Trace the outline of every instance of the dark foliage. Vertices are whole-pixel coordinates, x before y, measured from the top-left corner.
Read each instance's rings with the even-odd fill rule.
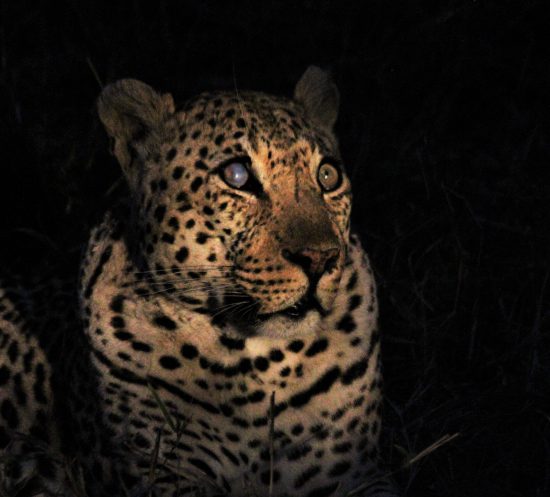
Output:
[[[549,344],[550,314],[550,44],[544,41],[550,18],[545,1],[510,2],[501,0],[410,2],[387,1],[229,2],[200,1],[158,2],[24,1],[2,1],[0,14],[2,179],[0,183],[0,243],[3,263],[29,271],[63,262],[68,272],[73,271],[90,225],[123,188],[120,172],[107,152],[107,141],[95,116],[94,103],[101,84],[130,75],[183,99],[204,89],[239,87],[289,94],[302,71],[312,62],[332,69],[342,94],[342,110],[338,125],[343,151],[355,188],[354,221],[371,255],[379,282],[387,394],[385,444],[391,468],[408,495],[469,496],[550,496],[550,361]],[[406,463],[445,435],[460,435],[412,464]]]

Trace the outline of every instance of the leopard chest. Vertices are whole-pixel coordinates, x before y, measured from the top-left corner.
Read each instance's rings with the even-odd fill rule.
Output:
[[[263,486],[271,484],[281,492],[302,492],[312,484],[325,485],[336,479],[360,480],[366,467],[364,462],[374,457],[378,432],[379,384],[376,336],[363,347],[349,348],[335,330],[293,340],[238,339],[229,337],[209,328],[197,316],[175,320],[160,311],[143,317],[126,301],[124,313],[96,322],[93,326],[103,333],[95,335],[93,358],[102,378],[100,395],[105,420],[144,473],[150,470],[152,457],[158,457],[159,468],[172,475],[177,474],[190,481],[204,481],[233,495],[242,495],[243,485]]]

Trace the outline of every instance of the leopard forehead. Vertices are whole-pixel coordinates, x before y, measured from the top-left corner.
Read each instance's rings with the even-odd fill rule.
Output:
[[[240,145],[243,137],[255,151],[262,144],[277,150],[287,149],[300,140],[304,140],[317,147],[324,153],[337,154],[336,141],[331,133],[320,129],[309,122],[301,105],[292,100],[256,92],[233,93],[229,92],[213,92],[202,94],[188,102],[176,113],[179,131],[179,141],[188,143],[188,137],[197,142],[210,142],[221,148],[226,155],[242,152]]]

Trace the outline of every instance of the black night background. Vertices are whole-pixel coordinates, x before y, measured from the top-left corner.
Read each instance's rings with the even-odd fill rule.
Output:
[[[550,45],[545,41],[550,19],[547,1],[445,0],[426,2],[385,1],[221,2],[210,0],[104,2],[79,0],[22,2],[3,0],[0,9],[0,138],[1,142],[0,211],[0,265],[14,271],[76,274],[79,256],[91,227],[106,207],[125,190],[120,170],[108,151],[108,141],[95,113],[95,101],[102,85],[124,77],[138,78],[181,101],[207,89],[252,89],[288,95],[307,66],[314,63],[332,71],[341,93],[341,110],[337,126],[343,155],[354,186],[354,223],[373,262],[380,296],[386,398],[384,448],[387,467],[408,496],[550,496],[550,264]]]

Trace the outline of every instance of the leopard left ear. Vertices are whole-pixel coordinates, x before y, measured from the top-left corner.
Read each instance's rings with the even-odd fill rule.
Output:
[[[339,92],[331,77],[327,72],[316,66],[309,66],[296,85],[294,92],[294,99],[303,105],[308,116],[314,123],[331,131],[337,119],[339,103]]]
[[[171,95],[158,93],[154,89],[142,82],[131,79],[124,79],[108,85],[102,92],[97,103],[99,117],[108,133],[114,141],[114,153],[131,184],[139,177],[138,165],[131,155],[135,152],[142,156],[157,152],[163,142],[169,139],[173,131],[169,124],[174,111],[174,104]]]

